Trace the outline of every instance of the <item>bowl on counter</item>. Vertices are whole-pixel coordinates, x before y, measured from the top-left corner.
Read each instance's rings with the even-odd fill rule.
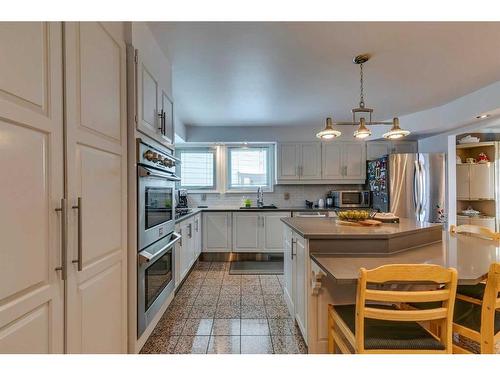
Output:
[[[366,220],[372,217],[373,216],[373,212],[369,210],[340,210],[336,212],[338,219],[346,221],[361,221]]]

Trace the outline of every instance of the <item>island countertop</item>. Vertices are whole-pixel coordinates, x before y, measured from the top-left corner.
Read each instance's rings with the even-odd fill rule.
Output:
[[[451,235],[443,230],[442,237],[442,242],[427,245],[400,252],[396,254],[383,255],[379,254],[367,255],[356,255],[350,256],[310,252],[310,257],[328,276],[340,283],[356,283],[360,268],[372,269],[387,264],[434,264],[457,269],[459,284],[477,284],[486,276],[491,263],[500,261],[500,241],[495,241],[464,235]]]

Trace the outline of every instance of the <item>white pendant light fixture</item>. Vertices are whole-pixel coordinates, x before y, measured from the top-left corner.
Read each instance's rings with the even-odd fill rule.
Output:
[[[352,115],[352,122],[339,122],[333,123],[331,118],[327,118],[325,129],[316,134],[317,137],[324,140],[329,140],[341,135],[341,132],[333,129],[333,125],[357,125],[358,129],[353,134],[355,138],[362,139],[367,139],[371,134],[371,130],[366,126],[381,125],[392,125],[391,130],[383,135],[383,137],[392,140],[401,138],[409,135],[410,131],[401,129],[399,125],[399,120],[396,116],[392,122],[384,121],[373,121],[372,118],[373,109],[365,107],[364,97],[363,64],[369,60],[371,56],[368,54],[363,54],[355,57],[354,56],[353,63],[360,66],[360,98],[359,107],[351,109]],[[360,115],[359,121],[355,118]]]
[[[323,140],[327,140],[335,138],[341,135],[341,132],[333,128],[333,123],[332,118],[327,118],[326,120],[325,127],[324,129],[316,134],[316,138],[317,137]]]
[[[399,119],[394,117],[393,121],[393,125],[390,131],[384,134],[383,135],[384,138],[391,140],[395,140],[406,136],[410,134],[410,132],[406,130],[401,129],[399,125]]]

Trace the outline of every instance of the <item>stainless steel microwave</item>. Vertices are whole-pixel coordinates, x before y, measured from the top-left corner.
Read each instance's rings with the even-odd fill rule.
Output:
[[[342,208],[369,208],[371,204],[370,199],[370,191],[366,190],[346,190],[342,191],[331,191],[330,195],[333,199],[333,203],[335,207]]]

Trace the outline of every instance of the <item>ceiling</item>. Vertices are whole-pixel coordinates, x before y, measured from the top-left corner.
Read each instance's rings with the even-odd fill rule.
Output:
[[[500,23],[427,23],[347,22],[291,23],[187,22],[183,23],[162,22],[148,24],[173,65],[173,88],[177,116],[185,125],[204,126],[322,126],[325,117],[332,116],[338,121],[350,120],[350,109],[359,103],[359,68],[352,63],[353,56],[362,53],[372,53],[372,58],[365,66],[365,101],[367,106],[375,109],[374,120],[384,120],[441,105],[489,84],[500,80],[500,48],[494,48],[500,39]],[[433,130],[430,122],[417,131],[424,133]]]

